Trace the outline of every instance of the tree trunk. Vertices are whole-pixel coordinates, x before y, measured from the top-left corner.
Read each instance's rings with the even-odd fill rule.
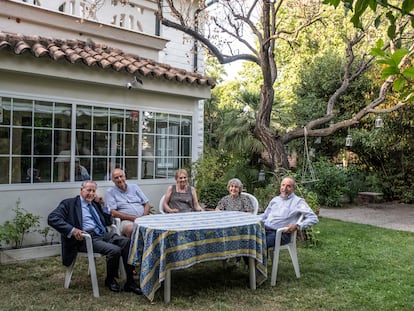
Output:
[[[289,167],[287,156],[281,137],[276,133],[271,132],[270,127],[270,119],[273,103],[274,95],[274,91],[272,87],[261,86],[261,103],[256,118],[256,124],[254,132],[255,136],[265,147],[268,153],[269,157],[268,159],[264,159],[263,163],[278,174],[285,172]]]

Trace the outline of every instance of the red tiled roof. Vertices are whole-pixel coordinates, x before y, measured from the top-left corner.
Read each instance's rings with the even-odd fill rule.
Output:
[[[66,40],[37,36],[30,36],[19,34],[9,33],[0,31],[0,49],[9,49],[18,55],[28,52],[37,58],[44,57],[48,57],[56,61],[63,59],[72,64],[83,64],[87,66],[98,66],[104,69],[112,69],[116,71],[124,70],[131,74],[139,74],[146,77],[164,78],[168,80],[174,80],[185,83],[214,87],[215,85],[215,80],[196,73],[191,72],[181,69],[172,67],[166,64],[158,63],[153,60],[126,53],[119,49],[109,47],[104,44],[89,42],[78,40]]]

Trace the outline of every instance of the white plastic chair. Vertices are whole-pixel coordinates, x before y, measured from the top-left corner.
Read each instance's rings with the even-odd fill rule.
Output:
[[[255,196],[252,195],[252,194],[245,192],[240,193],[248,197],[249,197],[250,201],[251,201],[253,208],[253,214],[256,215],[257,215],[259,207],[259,205],[258,201]]]
[[[297,278],[300,278],[300,272],[297,254],[297,248],[296,244],[297,234],[297,230],[291,234],[289,243],[284,245],[280,245],[281,241],[282,232],[286,232],[287,228],[286,228],[281,228],[277,230],[276,234],[274,251],[272,268],[271,281],[271,286],[275,286],[276,284],[277,275],[279,258],[279,254],[280,250],[287,249],[289,252],[291,258],[295,273]],[[303,218],[303,215],[301,215],[297,222],[301,222]]]
[[[159,212],[162,214],[166,214],[166,211],[165,213],[163,205],[164,203],[165,195],[163,195],[160,200],[159,203]]]
[[[87,252],[78,252],[71,265],[67,267],[65,277],[64,288],[69,288],[74,267],[77,257],[88,257],[88,272],[91,278],[93,293],[94,297],[99,297],[99,288],[96,271],[95,258],[99,258],[105,256],[101,254],[93,252],[92,237],[87,233],[81,234],[85,240]],[[121,279],[126,279],[126,274],[122,259],[120,257],[119,274]],[[110,230],[115,230],[115,232],[119,233],[119,227],[112,225]]]

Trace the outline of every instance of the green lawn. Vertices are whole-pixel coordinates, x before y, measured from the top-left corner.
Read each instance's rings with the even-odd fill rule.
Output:
[[[158,291],[155,301],[151,304],[142,296],[138,296],[128,293],[113,293],[104,288],[103,284],[105,269],[104,259],[98,261],[98,269],[101,293],[101,298],[93,298],[85,259],[79,260],[75,268],[70,289],[63,289],[64,270],[59,257],[28,262],[16,265],[0,265],[0,310],[182,310],[351,310],[385,310],[414,310],[414,233],[396,231],[364,225],[355,224],[321,218],[318,227],[320,231],[320,246],[313,248],[298,247],[299,261],[302,275],[300,279],[296,279],[287,251],[283,251],[281,255],[278,278],[276,287],[270,287],[270,279],[255,291],[248,289],[248,270],[244,267],[231,266],[225,270],[219,261],[202,263],[191,268],[172,272],[172,300],[168,306],[163,303],[163,288]],[[269,261],[269,275],[272,266]]]

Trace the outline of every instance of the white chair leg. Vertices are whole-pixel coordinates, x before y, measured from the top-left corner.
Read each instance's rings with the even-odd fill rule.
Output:
[[[171,270],[167,269],[166,272],[164,283],[164,301],[165,303],[169,303],[171,299]]]
[[[249,257],[248,261],[249,263],[249,276],[250,288],[253,290],[257,289],[256,288],[256,269],[255,260],[253,257]]]
[[[273,260],[272,269],[271,282],[271,286],[275,286],[276,285],[276,281],[278,268],[279,254],[280,250],[279,247],[275,247]]]
[[[126,280],[126,272],[123,262],[122,257],[120,258],[119,271],[119,276],[121,280]]]
[[[65,277],[64,288],[69,288],[74,267],[76,260],[76,256],[70,266],[67,267]]]
[[[93,292],[94,297],[99,297],[99,288],[96,271],[93,249],[91,237],[88,235],[88,237],[84,236],[86,243],[87,252],[89,265],[89,270],[91,277],[92,286]]]
[[[88,254],[89,268],[91,278],[93,293],[94,297],[99,297],[99,287],[97,277],[95,264],[95,260],[93,256],[93,252],[92,254]]]
[[[298,260],[296,245],[291,245],[293,246],[289,246],[288,251],[289,249],[289,252],[292,262],[295,272],[297,278],[300,278],[300,272]]]

